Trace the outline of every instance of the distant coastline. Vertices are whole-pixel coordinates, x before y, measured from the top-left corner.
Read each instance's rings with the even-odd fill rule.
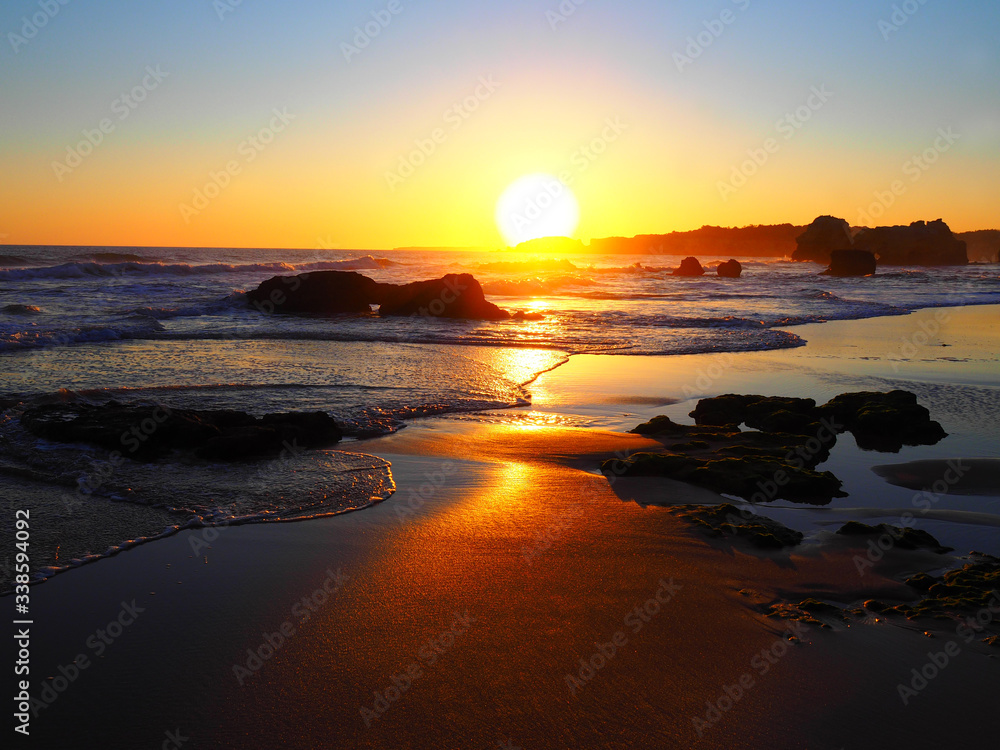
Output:
[[[642,234],[631,237],[592,238],[589,243],[564,237],[541,238],[510,248],[466,247],[398,247],[395,251],[421,251],[425,252],[506,250],[520,252],[576,253],[583,254],[740,256],[745,257],[791,257],[797,246],[796,239],[805,232],[809,225],[786,224],[754,225],[739,227],[704,226],[699,229],[661,234]],[[969,262],[997,262],[1000,255],[1000,229],[986,229],[966,232],[954,232],[955,239],[967,242]],[[863,227],[851,227],[851,232],[857,234]]]

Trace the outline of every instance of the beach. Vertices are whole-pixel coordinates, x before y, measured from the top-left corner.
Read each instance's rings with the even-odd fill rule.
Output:
[[[383,502],[356,512],[294,523],[190,529],[70,571],[32,588],[34,669],[56,681],[80,654],[89,661],[31,724],[36,747],[158,746],[167,732],[181,732],[189,747],[690,747],[861,748],[973,744],[994,731],[985,698],[996,685],[996,655],[976,638],[967,643],[950,620],[932,624],[870,614],[847,625],[826,628],[763,616],[759,603],[812,597],[849,606],[866,599],[908,600],[900,574],[959,567],[969,549],[998,555],[996,525],[1000,495],[944,496],[918,524],[956,551],[947,555],[893,550],[862,576],[853,560],[859,550],[831,537],[843,520],[863,518],[891,522],[912,506],[913,490],[887,484],[870,467],[916,459],[997,458],[1000,450],[989,438],[998,409],[996,306],[920,310],[910,315],[794,327],[806,346],[775,351],[643,357],[580,354],[530,383],[531,406],[490,411],[481,419],[461,414],[413,420],[401,431],[357,444],[364,452],[389,461],[397,492]],[[624,432],[660,413],[682,421],[698,399],[727,392],[810,397],[821,403],[841,392],[896,388],[913,390],[950,435],[940,443],[883,455],[859,450],[845,435],[823,466],[842,478],[849,497],[823,508],[776,502],[754,510],[806,533],[806,544],[771,553],[701,535],[663,505],[714,500],[707,491],[672,494],[654,482],[611,482],[596,471],[602,459],[657,448],[654,441]],[[913,696],[899,693],[930,660],[947,660]],[[112,644],[91,637],[126,610]]]

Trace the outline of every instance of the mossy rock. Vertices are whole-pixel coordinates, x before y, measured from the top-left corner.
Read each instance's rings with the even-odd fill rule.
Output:
[[[673,514],[690,522],[711,536],[736,537],[744,540],[758,548],[775,550],[798,545],[803,540],[803,534],[772,519],[742,510],[731,504],[725,503],[717,506],[689,505],[674,506],[669,509]]]
[[[927,532],[909,527],[900,527],[887,524],[869,525],[855,521],[850,521],[842,526],[836,533],[840,535],[872,538],[876,538],[888,535],[891,539],[895,548],[907,550],[927,549],[941,554],[952,551],[954,548],[942,546],[932,535]]]
[[[817,409],[819,414],[836,422],[852,433],[860,448],[888,452],[898,452],[902,446],[933,445],[948,435],[939,423],[931,420],[929,411],[918,403],[916,395],[907,391],[895,390],[886,393],[878,392],[861,392],[841,394]]]
[[[669,435],[686,435],[692,431],[692,427],[687,425],[678,424],[671,420],[668,416],[661,415],[655,417],[651,420],[632,429],[630,433],[646,436]]]
[[[670,446],[670,450],[677,452],[687,452],[708,450],[710,446],[707,442],[700,440],[692,440],[687,442],[674,444]]]
[[[925,573],[919,573],[906,579],[905,583],[918,591],[928,591],[933,585],[937,583],[937,579]]]

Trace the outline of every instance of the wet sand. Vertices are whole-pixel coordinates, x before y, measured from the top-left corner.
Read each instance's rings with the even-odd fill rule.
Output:
[[[79,653],[91,663],[32,724],[33,747],[158,747],[175,728],[189,738],[183,747],[544,748],[848,748],[962,746],[988,741],[996,734],[988,703],[1000,674],[996,657],[944,627],[930,638],[907,621],[858,623],[848,629],[805,628],[793,644],[785,639],[788,623],[760,616],[751,604],[777,596],[820,595],[831,600],[904,595],[901,585],[876,573],[860,578],[846,549],[816,544],[793,553],[767,554],[710,543],[663,509],[623,500],[594,469],[600,457],[650,447],[652,442],[616,431],[438,419],[416,422],[396,435],[364,443],[364,451],[390,459],[398,491],[392,499],[359,513],[295,524],[261,525],[182,533],[54,578],[32,589],[36,676],[54,676]],[[793,352],[737,355],[702,395],[735,390],[824,397],[875,381],[945,383],[951,363],[970,387],[989,390],[989,340],[963,364],[936,360],[899,364],[842,351],[853,334],[887,326],[865,351],[888,351],[914,328],[913,317],[810,326],[818,343]],[[656,413],[684,413],[691,405],[675,404],[722,355],[665,358],[577,358],[533,384],[535,411],[577,415],[618,431]],[[960,652],[905,706],[896,688],[952,640]],[[87,640],[133,600],[143,610],[98,657]],[[888,574],[940,565],[943,558],[919,552],[890,560]],[[286,624],[289,635],[270,658],[248,666],[246,656]],[[953,321],[996,314],[996,308],[953,311]],[[857,486],[882,487],[884,481],[862,466]],[[956,424],[964,407],[958,401],[946,420]],[[581,658],[600,668],[581,671]]]

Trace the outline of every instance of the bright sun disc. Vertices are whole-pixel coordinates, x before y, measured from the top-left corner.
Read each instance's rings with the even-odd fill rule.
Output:
[[[523,242],[543,237],[556,236],[571,236],[579,223],[579,206],[575,197],[567,185],[552,175],[540,173],[523,176],[511,184],[499,198],[496,208],[496,220],[497,226],[508,245],[512,247]]]

